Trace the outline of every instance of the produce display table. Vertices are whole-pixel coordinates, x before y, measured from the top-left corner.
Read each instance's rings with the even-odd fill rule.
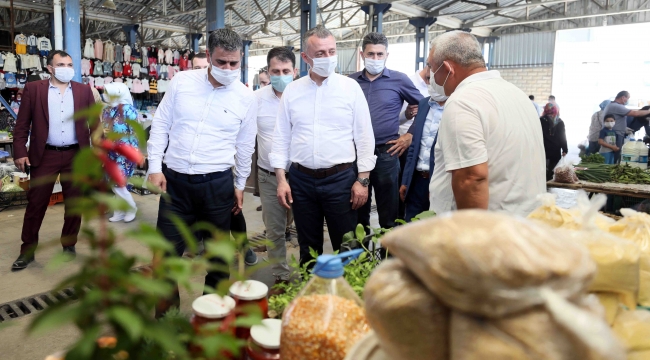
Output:
[[[0,140],[0,150],[4,150],[10,153],[11,156],[13,156],[13,139],[4,139]]]
[[[611,195],[628,196],[638,198],[645,198],[650,199],[650,185],[627,184],[615,183],[596,183],[584,181],[577,183],[570,184],[568,183],[561,183],[550,181],[546,183],[548,188],[559,188],[573,190],[583,190],[589,193],[601,193]]]

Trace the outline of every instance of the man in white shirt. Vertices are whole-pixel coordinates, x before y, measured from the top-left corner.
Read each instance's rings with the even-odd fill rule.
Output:
[[[369,172],[375,167],[374,136],[367,101],[358,83],[353,79],[334,73],[337,63],[336,42],[331,32],[319,24],[305,33],[301,57],[311,68],[308,75],[289,84],[282,96],[274,133],[270,162],[275,170],[278,183],[277,196],[280,203],[287,208],[293,206],[294,218],[297,227],[301,265],[311,261],[310,247],[322,255],[323,249],[323,221],[326,220],[333,249],[339,251],[344,233],[355,230],[357,219],[357,211],[368,199]],[[291,187],[285,177],[285,169],[291,165]]]
[[[433,90],[448,97],[442,117],[435,147],[435,166],[430,186],[431,209],[440,214],[455,209],[486,209],[507,212],[526,217],[537,205],[536,195],[546,192],[545,179],[545,154],[541,126],[536,111],[524,93],[514,85],[502,79],[498,71],[487,71],[479,43],[473,35],[462,31],[452,31],[436,37],[432,42],[429,65],[432,72],[430,82]]]
[[[542,107],[535,102],[535,100],[534,95],[529,95],[529,98],[535,108],[537,112],[539,117],[541,117],[543,111]]]
[[[245,182],[250,173],[256,129],[257,101],[252,91],[239,81],[242,50],[242,40],[238,34],[229,29],[218,29],[209,34],[208,55],[211,66],[206,70],[191,70],[177,74],[170,83],[169,88],[155,114],[148,143],[148,152],[150,172],[149,181],[168,193],[169,201],[161,197],[157,227],[174,246],[177,256],[182,256],[186,243],[172,221],[166,214],[172,214],[190,225],[200,221],[206,221],[223,231],[230,231],[231,211],[237,215],[242,211]],[[229,277],[227,272],[209,271],[205,279],[205,286],[213,288],[221,281]],[[157,316],[161,316],[169,306],[179,303],[178,292],[170,303],[157,307]]]
[[[262,215],[266,230],[266,238],[273,242],[273,246],[267,246],[269,259],[273,265],[272,269],[277,283],[289,281],[290,271],[286,261],[286,228],[293,220],[291,209],[286,209],[278,202],[277,195],[278,183],[274,167],[270,164],[269,155],[272,149],[274,129],[282,95],[287,85],[292,82],[295,72],[295,56],[289,48],[283,46],[271,49],[267,56],[268,73],[271,86],[263,87],[254,92],[258,99],[257,126],[258,131],[257,142],[257,164],[260,199],[262,204]],[[289,165],[285,169],[285,177],[288,181]]]

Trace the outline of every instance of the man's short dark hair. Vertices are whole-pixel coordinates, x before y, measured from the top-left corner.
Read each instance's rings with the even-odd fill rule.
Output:
[[[615,99],[619,99],[623,97],[630,97],[630,95],[628,91],[622,91],[617,94]]]
[[[386,36],[384,34],[376,32],[371,32],[366,35],[363,39],[362,44],[362,51],[365,51],[365,47],[370,44],[373,45],[384,45],[387,50],[388,46],[388,40]]]
[[[532,100],[534,100],[534,95],[529,95],[529,99]]]
[[[605,114],[604,120],[606,120],[610,118],[614,120],[615,120],[615,116],[612,114],[607,114],[606,116]]]
[[[55,51],[50,51],[47,57],[47,63],[48,65],[52,65],[53,59],[55,55],[58,55],[64,58],[67,57],[72,57],[68,53],[62,50],[53,50]]]
[[[260,68],[258,72],[258,74],[263,74],[263,73],[268,75],[268,67],[266,66],[261,68]]]
[[[194,58],[205,59],[207,59],[207,54],[204,52],[200,52],[196,54],[195,54]]]
[[[301,51],[306,53],[308,48],[307,44],[310,37],[315,36],[321,39],[325,39],[329,37],[335,37],[326,27],[320,24],[310,29],[304,34],[304,38]]]
[[[296,63],[296,59],[295,55],[291,49],[285,46],[275,47],[268,52],[267,59],[267,66],[270,66],[271,59],[276,58],[281,62],[285,62],[290,61],[292,62],[292,66],[295,68]]]
[[[550,94],[549,99],[555,100],[555,96],[551,95]]]
[[[212,54],[217,47],[221,48],[229,52],[237,51],[241,51],[243,47],[243,43],[241,37],[235,32],[233,30],[222,28],[210,32],[209,36],[208,45],[209,53]]]

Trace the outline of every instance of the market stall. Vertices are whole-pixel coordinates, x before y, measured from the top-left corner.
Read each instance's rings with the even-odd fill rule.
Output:
[[[590,194],[599,193],[610,195],[628,196],[633,197],[650,199],[650,185],[638,184],[624,184],[607,182],[605,183],[596,183],[585,181],[580,181],[577,183],[563,183],[552,181],[547,182],[547,188],[558,188],[572,190],[583,190]]]

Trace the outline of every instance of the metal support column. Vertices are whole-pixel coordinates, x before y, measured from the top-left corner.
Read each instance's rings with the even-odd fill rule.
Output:
[[[206,29],[208,36],[207,41],[210,32],[218,29],[225,28],[225,0],[206,0],[206,21],[207,19]]]
[[[133,48],[137,42],[136,37],[138,32],[139,24],[133,24],[129,25],[123,25],[122,28],[126,35],[128,44]]]
[[[385,4],[377,4],[367,5],[361,6],[361,10],[367,14],[371,16],[371,31],[374,32],[382,33],[383,29],[383,17],[385,13],[391,8],[391,3]]]
[[[250,40],[243,40],[243,54],[241,62],[241,80],[246,86],[248,82],[248,68],[249,52],[250,46],[253,42]]]
[[[203,35],[204,34],[196,33],[192,33],[187,35],[188,43],[189,43],[191,48],[194,52],[195,54],[199,52],[199,41]]]
[[[317,0],[301,0],[301,18],[300,31],[301,51],[305,52],[302,48],[302,44],[304,44],[304,36],[307,31],[317,25]],[[308,74],[307,68],[307,64],[300,58],[300,76],[304,76]]]
[[[416,49],[415,70],[418,71],[424,68],[428,54],[429,33],[429,26],[436,22],[436,18],[430,17],[417,17],[409,19],[409,23],[416,28],[415,36],[416,42]]]
[[[486,65],[486,66],[489,70],[494,60],[494,46],[495,42],[500,38],[498,37],[490,36],[485,38],[484,38],[482,42],[483,46],[482,47],[484,59],[487,58]],[[488,44],[489,46],[488,47],[487,54],[484,52],[486,52],[484,44]]]
[[[65,31],[64,36],[65,51],[71,56],[73,63],[75,72],[74,81],[81,82],[81,35],[80,12],[80,0],[67,0],[65,3],[65,18],[64,27]]]

